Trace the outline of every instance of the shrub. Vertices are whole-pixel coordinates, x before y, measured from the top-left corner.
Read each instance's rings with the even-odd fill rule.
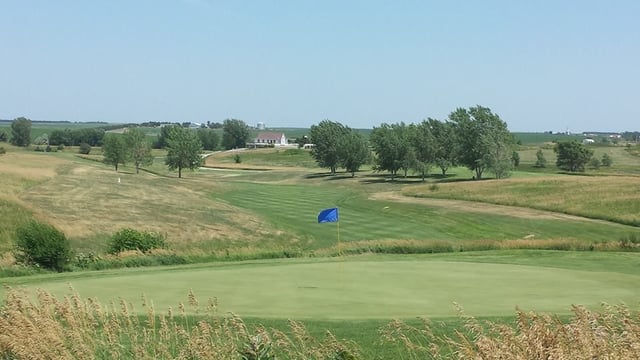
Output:
[[[0,155],[3,154],[7,153],[6,152],[6,149],[4,147],[0,147]]]
[[[111,239],[109,246],[109,252],[115,254],[129,250],[138,250],[142,252],[147,252],[153,249],[165,248],[165,240],[166,236],[151,232],[142,232],[129,228],[124,228],[114,234]]]
[[[16,260],[22,263],[30,265],[37,265],[43,268],[59,271],[63,271],[71,258],[71,254],[70,243],[64,234],[55,228],[53,226],[35,221],[31,221],[17,228],[16,235]]]
[[[81,143],[79,146],[79,153],[82,154],[89,154],[91,150],[91,146],[89,144],[85,143]]]
[[[64,150],[64,144],[61,144],[57,145],[57,150],[61,151]]]
[[[234,157],[234,162],[236,163],[240,163],[242,162],[241,158],[239,154],[236,154]]]
[[[601,165],[605,167],[609,167],[612,166],[613,162],[612,158],[606,153],[602,155]]]

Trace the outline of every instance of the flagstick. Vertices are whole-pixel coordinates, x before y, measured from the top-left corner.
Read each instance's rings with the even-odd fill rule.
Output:
[[[341,247],[340,236],[339,225],[339,221],[337,221],[337,236],[338,250],[338,254],[340,258],[342,256]]]

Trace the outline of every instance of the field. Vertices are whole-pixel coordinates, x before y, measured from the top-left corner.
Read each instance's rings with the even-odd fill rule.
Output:
[[[43,289],[59,297],[71,295],[70,285],[84,298],[97,298],[105,304],[122,300],[135,306],[130,311],[143,317],[148,311],[140,297],[151,300],[156,313],[164,313],[189,301],[190,291],[204,304],[208,298],[217,298],[217,312],[238,314],[249,323],[283,328],[287,319],[303,320],[314,336],[322,336],[324,328],[360,344],[364,358],[393,358],[394,348],[380,345],[378,329],[396,318],[410,321],[420,315],[445,324],[439,331],[450,335],[462,322],[453,303],[460,304],[468,315],[512,325],[516,308],[569,317],[575,303],[597,310],[602,302],[614,304],[625,303],[635,312],[640,294],[640,263],[635,242],[623,244],[623,239],[640,239],[640,196],[639,159],[623,147],[598,147],[596,153],[609,152],[614,160],[613,168],[587,172],[595,176],[572,176],[554,172],[551,152],[548,158],[551,169],[529,172],[527,167],[535,158],[536,144],[525,144],[522,151],[523,170],[504,180],[467,181],[471,176],[467,169],[453,168],[449,177],[429,177],[427,184],[414,177],[391,182],[386,175],[365,170],[352,179],[348,173],[331,176],[315,166],[305,150],[266,149],[237,152],[243,161],[235,163],[235,152],[220,152],[206,158],[206,168],[184,174],[181,180],[162,165],[163,152],[156,152],[156,163],[138,174],[126,165],[117,172],[101,163],[98,149],[88,157],[79,157],[72,147],[56,153],[38,153],[7,146],[8,153],[0,156],[0,236],[1,266],[7,275],[14,266],[11,251],[15,228],[32,218],[51,223],[66,234],[78,254],[95,254],[95,270],[87,271],[76,265],[73,272],[0,278],[4,285],[32,290]],[[169,248],[150,255],[137,254],[106,255],[105,251],[111,234],[124,226],[166,234]],[[318,210],[336,206],[340,209],[340,224],[316,224]],[[150,264],[152,259],[179,259],[187,265],[126,268],[114,267]],[[197,318],[201,312],[187,306],[187,315]]]

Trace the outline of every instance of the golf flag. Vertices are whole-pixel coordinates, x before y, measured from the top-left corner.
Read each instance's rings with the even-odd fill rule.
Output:
[[[330,209],[325,209],[320,212],[318,216],[318,223],[333,222],[338,222],[338,208],[328,208]]]

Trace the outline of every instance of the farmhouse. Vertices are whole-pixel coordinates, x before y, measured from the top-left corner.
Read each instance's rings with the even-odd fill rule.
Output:
[[[254,140],[254,144],[256,147],[261,146],[282,146],[287,145],[287,139],[284,133],[276,132],[260,132]]]

